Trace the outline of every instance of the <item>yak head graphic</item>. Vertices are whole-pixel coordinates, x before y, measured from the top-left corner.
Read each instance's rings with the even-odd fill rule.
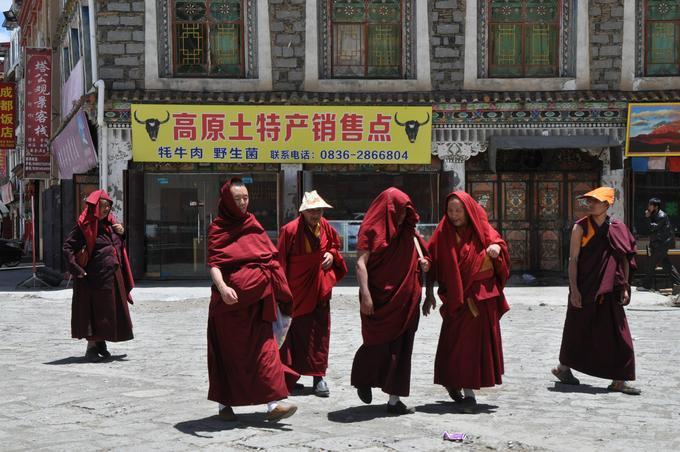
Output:
[[[394,118],[396,125],[403,126],[407,136],[410,143],[414,143],[417,137],[419,127],[424,125],[428,123],[430,119],[429,113],[427,113],[427,119],[422,123],[416,120],[408,120],[403,123],[399,121],[397,117],[397,113],[395,113]]]
[[[134,114],[134,119],[140,124],[145,125],[146,130],[149,137],[152,141],[156,141],[159,131],[160,125],[164,124],[168,122],[170,118],[169,112],[166,110],[166,119],[162,121],[158,119],[154,118],[150,118],[142,121],[138,118],[136,110]]]

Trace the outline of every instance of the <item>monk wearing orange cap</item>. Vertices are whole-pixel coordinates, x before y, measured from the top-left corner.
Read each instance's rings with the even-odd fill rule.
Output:
[[[572,230],[570,245],[569,269],[570,293],[558,366],[551,371],[563,384],[577,385],[581,382],[573,376],[571,368],[592,376],[613,380],[607,390],[638,396],[642,391],[626,382],[635,379],[635,365],[633,344],[624,309],[630,303],[630,270],[635,268],[635,240],[625,224],[608,216],[606,211],[614,202],[614,188],[600,187],[581,196],[587,202],[589,215],[577,221]]]

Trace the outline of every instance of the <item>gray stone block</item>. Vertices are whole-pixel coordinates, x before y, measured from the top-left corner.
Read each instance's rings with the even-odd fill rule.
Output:
[[[623,25],[623,21],[619,20],[609,20],[611,21],[604,22],[600,24],[599,23],[600,30],[621,30]]]
[[[281,33],[276,36],[275,41],[276,45],[289,46],[287,45],[297,44],[302,42],[301,36],[299,34],[285,33]]]
[[[145,32],[143,31],[133,31],[132,35],[132,39],[133,41],[144,42],[145,40]]]
[[[287,47],[287,46],[281,48],[281,55],[279,56],[286,57],[293,57],[294,55],[294,48],[292,47]]]
[[[100,44],[98,47],[99,53],[104,54],[114,54],[116,55],[123,54],[125,50],[124,44]]]
[[[619,80],[620,76],[620,71],[616,70],[606,70],[605,73],[604,79],[607,80]]]
[[[120,17],[117,15],[105,15],[101,14],[97,19],[97,25],[101,26],[112,25],[118,25],[120,22]]]
[[[135,15],[137,16],[124,16],[120,17],[120,21],[121,25],[132,26],[143,26],[144,24],[144,17],[139,15]]]
[[[116,65],[125,66],[134,66],[139,65],[139,57],[137,56],[122,56],[124,57],[115,58],[115,63]]]
[[[293,68],[298,67],[299,63],[297,58],[274,58],[274,64],[276,67],[289,68]]]
[[[132,11],[137,12],[144,12],[145,10],[145,5],[144,1],[137,1],[132,4]]]
[[[610,39],[609,35],[605,34],[595,34],[591,35],[590,40],[592,44],[608,44],[610,43]]]
[[[608,69],[613,67],[613,62],[611,58],[606,58],[608,59],[601,59],[595,60],[590,63],[590,67],[593,69]]]
[[[623,17],[624,13],[624,8],[622,7],[616,7],[612,8],[610,13],[612,17]]]
[[[445,1],[439,1],[435,2],[435,8],[442,9],[448,9],[457,8],[457,1],[455,0],[447,0]]]
[[[453,21],[460,24],[464,24],[465,20],[465,13],[460,11],[457,11],[453,13]]]
[[[122,68],[114,67],[101,67],[99,71],[99,76],[105,79],[119,79],[123,78],[124,71]]]
[[[285,27],[282,21],[272,21],[270,25],[270,31],[273,32],[281,32],[285,30]]]
[[[591,6],[589,9],[589,15],[592,16],[601,16],[602,12],[600,7],[598,6]]]
[[[116,30],[112,31],[108,31],[105,38],[109,41],[130,41],[132,38],[132,32],[124,30]]]
[[[106,10],[109,11],[123,12],[127,12],[131,11],[131,6],[129,3],[115,2],[105,2],[106,4]]]
[[[622,51],[622,50],[621,46],[616,45],[612,45],[610,46],[603,46],[600,48],[599,55],[602,56],[612,56],[621,55]]]
[[[434,57],[437,58],[450,58],[459,56],[459,51],[451,48],[445,47],[436,47],[434,50]]]
[[[436,30],[437,34],[451,34],[458,33],[461,27],[457,24],[444,24],[440,23],[435,25]]]
[[[296,19],[302,17],[301,12],[296,10],[290,9],[281,9],[275,12],[274,16],[278,19],[284,20],[287,19]]]
[[[112,84],[112,89],[115,90],[132,90],[136,88],[136,85],[134,81],[130,80],[127,80],[123,81],[114,81]]]
[[[288,80],[291,81],[300,81],[304,80],[304,71],[300,70],[291,70],[288,74]]]
[[[131,54],[142,53],[144,52],[144,44],[132,43],[127,43],[125,47],[127,53]]]
[[[143,69],[141,68],[133,68],[128,71],[128,77],[131,79],[143,79]]]

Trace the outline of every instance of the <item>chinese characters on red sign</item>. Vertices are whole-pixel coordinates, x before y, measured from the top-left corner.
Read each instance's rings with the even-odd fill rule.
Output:
[[[25,164],[24,173],[26,178],[50,178],[51,162],[48,144],[51,134],[51,111],[52,107],[51,90],[51,49],[26,48],[26,71],[25,110]]]
[[[16,147],[15,124],[15,84],[7,82],[0,82],[0,148],[5,149],[12,149]]]

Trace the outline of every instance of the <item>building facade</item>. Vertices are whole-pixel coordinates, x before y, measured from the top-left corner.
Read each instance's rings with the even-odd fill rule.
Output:
[[[61,69],[57,89],[69,83],[68,71],[82,73],[83,86],[68,112],[61,111],[54,131],[64,127],[81,109],[89,118],[97,154],[97,167],[66,180],[56,167],[48,185],[74,208],[63,217],[70,221],[83,194],[100,184],[114,197],[114,209],[131,230],[129,246],[136,274],[148,277],[201,277],[205,275],[206,226],[215,215],[218,186],[231,175],[242,174],[250,187],[253,209],[274,240],[281,224],[293,218],[303,190],[317,189],[336,208],[326,214],[342,232],[345,250],[351,254],[362,215],[373,197],[389,185],[399,186],[415,200],[426,235],[442,214],[442,200],[453,189],[465,189],[480,201],[508,241],[515,271],[564,272],[570,226],[584,211],[576,197],[601,183],[616,187],[617,201],[612,212],[645,235],[639,213],[643,200],[631,194],[659,192],[677,205],[678,174],[664,169],[657,174],[632,172],[630,159],[623,159],[629,103],[680,102],[680,5],[670,0],[112,0],[54,1],[60,14],[50,39]],[[381,107],[390,118],[395,107],[428,107],[427,125],[432,127],[429,162],[415,165],[396,162],[375,164],[225,159],[222,163],[178,160],[150,162],[140,158],[144,144],[133,139],[132,129],[147,119],[133,116],[137,106],[167,106],[169,126],[178,122],[170,107],[193,106],[258,107],[263,113],[274,107],[338,107],[350,113],[365,106]]]

